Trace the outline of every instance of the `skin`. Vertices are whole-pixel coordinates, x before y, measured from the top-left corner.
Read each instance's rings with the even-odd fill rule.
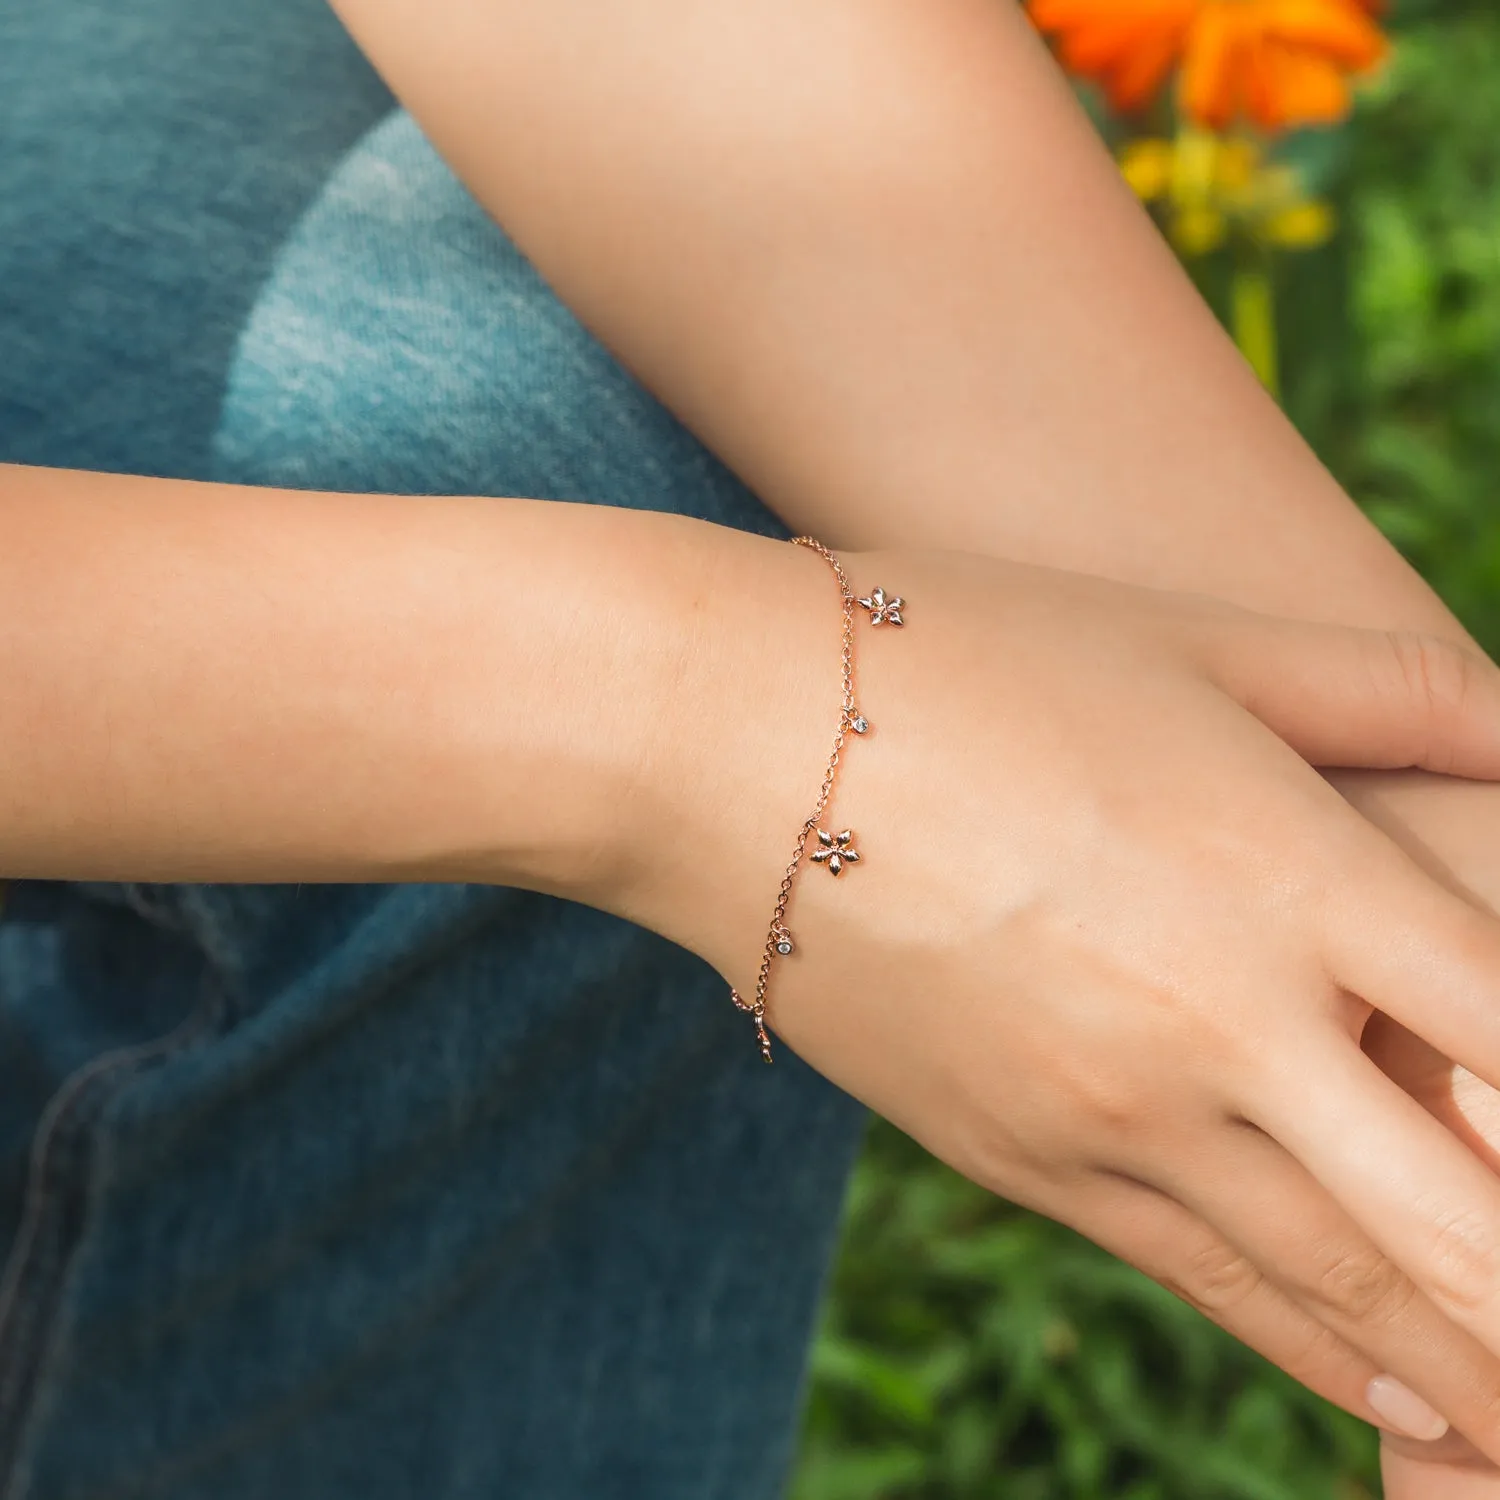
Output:
[[[1391,1370],[1500,1457],[1500,1206],[1489,1165],[1368,1064],[1356,1046],[1373,1012],[1397,1021],[1383,1067],[1438,1053],[1500,1082],[1496,924],[1397,849],[1425,849],[1437,793],[1489,851],[1500,833],[1500,792],[1411,774],[1379,784],[1380,834],[1297,758],[1493,774],[1492,677],[1413,637],[1331,635],[1240,616],[1204,594],[1275,614],[1464,639],[1450,615],[1363,519],[1259,390],[1126,193],[1042,51],[1013,12],[988,0],[661,0],[647,8],[510,0],[342,0],[341,14],[450,160],[584,319],[791,522],[853,552],[856,582],[907,593],[912,627],[864,648],[862,704],[877,728],[834,805],[867,844],[857,889],[805,875],[792,916],[805,941],[772,1006],[777,1029],[807,1057],[982,1182],[1077,1225],[1167,1283],[1316,1388],[1363,1415],[1368,1377]],[[0,828],[11,873],[159,879],[496,878],[593,900],[694,946],[743,989],[831,727],[833,594],[816,558],[695,524],[490,501],[380,502],[10,470],[0,476],[5,554]],[[1027,562],[1193,595],[1123,590]],[[620,683],[613,695],[558,693],[561,680]]]
[[[1484,1297],[1485,1224],[1500,1219],[1500,1181],[1364,1058],[1358,1035],[1376,1007],[1483,1076],[1500,1078],[1500,1021],[1483,998],[1500,977],[1500,927],[1410,859],[1308,764],[1406,765],[1500,779],[1500,669],[1434,637],[1280,620],[1216,600],[968,554],[890,548],[845,554],[853,579],[900,586],[918,623],[864,639],[859,704],[874,726],[841,775],[833,815],[855,808],[867,857],[841,885],[809,869],[787,913],[805,948],[777,988],[772,1024],[811,1063],[986,1187],[1081,1227],[1355,1410],[1371,1375],[1389,1370],[1485,1441],[1500,1329]],[[824,561],[801,549],[684,518],[547,502],[322,495],[9,468],[0,474],[0,660],[0,867],[18,877],[183,880],[467,879],[519,885],[591,902],[683,942],[748,992],[766,908],[832,733],[837,601]]]
[[[1463,636],[1457,623],[1361,516],[1255,383],[1120,182],[1063,82],[1015,10],[983,0],[773,0],[756,7],[669,0],[642,8],[461,0],[339,0],[341,15],[453,165],[591,327],[793,523],[845,545],[939,544],[1203,592],[1286,614]],[[1391,1329],[1414,1304],[1410,1280],[1354,1249],[1330,1223],[1322,1249],[1337,1245],[1314,1296],[1248,1245],[1170,1281],[1317,1388],[1360,1410],[1351,1390],[1369,1367],[1330,1334],[1351,1321]],[[1497,1271],[1489,1216],[1447,1208],[1428,1240],[1474,1270],[1477,1305],[1487,1318]],[[1500,1401],[1487,1368],[1462,1408],[1436,1400],[1494,1454]],[[1423,788],[1413,783],[1384,794],[1391,830],[1421,839]],[[1496,794],[1470,788],[1466,817],[1500,835]],[[1322,1098],[1337,1115],[1342,1083],[1329,1074]],[[1420,1202],[1419,1185],[1385,1186]],[[1437,1398],[1442,1379],[1417,1383]]]
[[[1352,804],[1406,845],[1414,857],[1437,878],[1477,906],[1500,911],[1500,867],[1495,860],[1492,829],[1473,820],[1464,786],[1433,780],[1415,788],[1404,779],[1358,773],[1340,773],[1331,778]],[[1382,1016],[1375,1016],[1366,1030],[1363,1043],[1366,1052],[1494,1171],[1500,1171],[1500,1093]],[[1387,1437],[1382,1450],[1386,1500],[1491,1500],[1500,1493],[1500,1473],[1455,1432],[1436,1444],[1414,1444]],[[1415,812],[1423,828],[1420,841],[1413,836],[1409,823]]]

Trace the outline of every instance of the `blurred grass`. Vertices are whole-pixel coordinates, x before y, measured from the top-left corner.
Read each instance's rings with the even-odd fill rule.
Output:
[[[851,1196],[835,1289],[815,1354],[812,1394],[793,1500],[1364,1500],[1379,1493],[1373,1434],[1296,1386],[1162,1290],[1067,1231],[993,1199],[928,1158],[892,1128],[876,1123]],[[1346,131],[1294,144],[1318,187],[1337,202],[1345,228],[1327,250],[1283,262],[1278,293],[1288,411],[1332,469],[1491,651],[1500,652],[1500,217],[1500,12],[1492,4],[1414,3],[1396,9],[1397,60]]]

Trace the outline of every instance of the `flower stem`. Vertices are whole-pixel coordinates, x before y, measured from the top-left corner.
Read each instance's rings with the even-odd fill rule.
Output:
[[[1267,390],[1279,400],[1280,393],[1278,347],[1273,288],[1267,253],[1261,246],[1247,246],[1239,253],[1231,284],[1231,331],[1237,345]]]

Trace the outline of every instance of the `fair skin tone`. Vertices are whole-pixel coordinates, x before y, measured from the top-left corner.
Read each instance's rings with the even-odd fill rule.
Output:
[[[1493,828],[1472,819],[1466,799],[1449,783],[1431,781],[1415,790],[1400,780],[1348,772],[1335,779],[1349,798],[1406,842],[1423,864],[1452,888],[1491,911],[1500,911],[1500,864],[1494,857]],[[1492,1170],[1500,1172],[1500,1093],[1383,1018],[1375,1018],[1365,1035],[1365,1050],[1396,1080],[1471,1147]],[[1410,1444],[1388,1438],[1382,1452],[1387,1500],[1492,1500],[1500,1491],[1500,1474],[1455,1432],[1435,1444]],[[1423,829],[1420,846],[1401,825],[1415,814]]]
[[[1480,1435],[1500,1337],[1479,1294],[1475,1215],[1500,1215],[1500,1180],[1360,1053],[1358,1031],[1377,1007],[1480,1075],[1500,1078],[1500,1035],[1483,997],[1500,976],[1500,926],[1442,887],[1306,763],[1415,766],[1500,779],[1500,670],[1436,638],[1281,620],[1217,601],[969,554],[887,549],[844,554],[855,579],[900,581],[915,621],[861,650],[860,705],[875,727],[842,772],[834,813],[855,809],[867,860],[841,885],[809,870],[789,913],[804,948],[779,985],[771,1020],[788,1045],[980,1183],[1075,1225],[1152,1272],[1351,1410],[1364,1410],[1370,1378],[1388,1370]],[[748,991],[767,905],[831,733],[838,613],[825,564],[807,551],[688,519],[551,502],[318,495],[11,468],[0,472],[0,656],[9,666],[0,690],[0,868],[20,877],[181,880],[479,879],[549,891],[628,916],[694,949]],[[1345,1278],[1352,1267],[1412,1284],[1399,1309],[1348,1299]]]
[[[922,541],[1213,594],[1279,613],[1463,636],[1455,621],[1363,520],[1246,372],[1122,187],[1058,75],[1013,9],[984,0],[784,0],[755,7],[667,0],[633,9],[447,0],[438,14],[412,0],[340,0],[341,14],[449,160],[593,329],[790,520],[843,545],[890,546]],[[1357,1253],[1324,1268],[1323,1292],[1392,1332],[1419,1301],[1408,1278]],[[1319,1312],[1288,1341],[1257,1328],[1251,1341],[1346,1405],[1356,1369]],[[1285,1318],[1286,1280],[1238,1244],[1239,1262],[1214,1265],[1212,1308],[1231,1302],[1241,1327],[1269,1303]],[[1422,848],[1435,794],[1412,778],[1373,789],[1345,784],[1357,803],[1372,797],[1392,838]],[[1467,1413],[1424,1391],[1494,1457],[1500,1404],[1489,1372],[1472,1384]],[[1500,798],[1490,789],[1447,787],[1466,827],[1500,833]],[[1495,1279],[1494,1219],[1459,1213],[1476,1230],[1482,1283]],[[1470,1482],[1432,1465],[1422,1494]]]
[[[1429,644],[1268,622],[1200,596],[1272,614],[1463,640],[1455,621],[1361,517],[1265,398],[1183,282],[1018,18],[991,0],[809,0],[603,8],[519,0],[342,0],[342,16],[465,179],[596,332],[794,524],[848,550],[855,583],[897,589],[914,601],[905,633],[861,640],[861,704],[877,728],[840,783],[834,812],[867,846],[857,885],[804,877],[793,914],[804,945],[772,1002],[780,1034],[818,1066],[989,1187],[1069,1221],[1170,1284],[1328,1397],[1371,1419],[1369,1378],[1390,1371],[1500,1459],[1500,1193],[1488,1162],[1367,1065],[1357,1041],[1371,1010],[1388,1015],[1379,1061],[1426,1103],[1448,1057],[1500,1083],[1500,926],[1478,909],[1500,828],[1500,790],[1417,774],[1337,781],[1364,819],[1299,760],[1500,775],[1500,702],[1491,673]],[[683,941],[748,989],[772,895],[832,732],[836,614],[830,578],[810,554],[684,521],[516,502],[315,497],[9,469],[0,473],[3,516],[0,816],[9,874],[142,879],[482,879],[592,900]],[[1440,1500],[1473,1475],[1394,1454]],[[1442,848],[1458,892],[1410,858]]]

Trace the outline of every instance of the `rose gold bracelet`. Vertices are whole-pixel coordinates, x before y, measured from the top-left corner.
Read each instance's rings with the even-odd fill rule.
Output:
[[[731,986],[730,997],[735,1006],[752,1016],[762,1057],[767,1064],[773,1062],[766,1024],[768,981],[776,960],[792,955],[797,948],[784,922],[793,885],[811,838],[816,837],[818,847],[810,854],[810,861],[824,866],[834,878],[863,857],[854,846],[855,834],[850,828],[834,833],[820,827],[833,791],[847,734],[865,735],[871,726],[855,705],[854,678],[854,610],[856,606],[870,611],[870,624],[902,627],[904,602],[900,596],[889,596],[878,586],[867,597],[855,597],[839,560],[831,550],[811,537],[798,536],[792,542],[818,553],[832,568],[839,587],[842,616],[842,706],[835,739],[813,813],[801,826],[793,853],[781,883],[757,977],[753,1000],[747,1000]]]

